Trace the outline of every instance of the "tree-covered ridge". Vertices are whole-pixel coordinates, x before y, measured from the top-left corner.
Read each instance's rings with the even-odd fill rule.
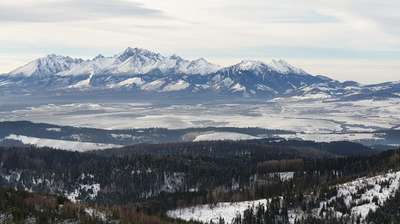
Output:
[[[133,145],[115,149],[101,150],[94,153],[106,156],[128,156],[134,154],[154,155],[173,156],[179,155],[211,157],[235,158],[244,156],[264,160],[291,158],[313,158],[336,157],[340,157],[352,155],[365,155],[379,153],[379,152],[361,144],[343,141],[326,143],[319,143],[311,141],[287,140],[279,138],[270,138],[268,139],[260,139],[236,141],[214,141],[192,142],[171,143],[157,144],[143,144]]]
[[[344,184],[325,186],[321,189],[314,189],[314,191],[305,191],[303,195],[298,195],[298,197],[293,197],[284,192],[283,196],[277,197],[267,200],[265,204],[255,204],[235,216],[232,221],[226,220],[229,223],[238,224],[260,224],[275,223],[290,224],[288,223],[301,224],[315,223],[321,224],[334,223],[343,224],[378,223],[398,223],[400,215],[398,199],[400,191],[400,172],[392,172],[377,176],[361,178]],[[225,220],[219,219],[219,223],[224,223]]]
[[[322,172],[317,175],[318,181],[308,178],[304,179],[295,174],[293,178],[281,185],[270,188],[275,190],[274,194],[269,193],[264,194],[268,199],[265,204],[254,204],[242,212],[237,214],[232,220],[218,219],[217,223],[252,224],[287,224],[291,223],[300,224],[306,224],[311,223],[320,224],[335,223],[339,224],[380,223],[399,223],[400,212],[398,200],[400,188],[400,151],[391,151],[376,156],[372,156],[365,160],[354,161],[347,164],[353,167],[358,166],[360,169],[355,176],[347,175],[340,172],[332,173],[331,177],[336,176],[341,176],[342,178],[331,178],[323,179],[330,176],[319,175],[325,171],[321,170],[316,172]],[[271,161],[263,164],[264,166],[269,165],[274,167],[272,170],[286,167],[290,169],[297,167],[305,166],[302,161],[297,160],[293,161]],[[182,211],[182,217],[191,217],[190,211]],[[315,184],[304,185],[302,179]],[[365,176],[356,180],[356,176]],[[215,219],[206,222],[216,222]],[[320,163],[317,167],[323,167]],[[332,164],[327,164],[328,168]],[[361,169],[366,169],[362,173]],[[326,162],[329,160],[320,160]]]
[[[308,194],[322,199],[321,195],[332,193],[331,186],[351,181],[359,177],[377,175],[400,168],[399,151],[389,151],[377,154],[368,152],[361,155],[354,154],[349,156],[332,153],[348,148],[360,153],[358,144],[341,142],[335,143],[319,143],[295,141],[289,141],[272,143],[265,140],[253,140],[236,142],[228,141],[149,145],[139,145],[121,149],[100,151],[96,153],[79,153],[50,149],[22,148],[1,148],[0,153],[0,186],[36,192],[50,193],[66,197],[73,202],[89,203],[104,206],[122,205],[140,212],[158,216],[163,214],[168,210],[175,208],[226,201],[239,201],[283,197],[289,206],[304,204]],[[281,175],[285,173],[291,173],[286,177]]]
[[[217,132],[232,132],[256,136],[270,137],[279,134],[293,134],[294,132],[279,130],[256,128],[217,127],[194,128],[178,129],[154,128],[129,129],[113,130],[56,125],[41,123],[35,123],[27,121],[0,121],[0,145],[10,145],[12,143],[2,140],[2,139],[12,134],[40,138],[62,140],[75,141],[78,139],[84,142],[91,142],[107,144],[128,145],[148,143],[154,144],[161,143],[191,141],[198,135],[202,133]]]

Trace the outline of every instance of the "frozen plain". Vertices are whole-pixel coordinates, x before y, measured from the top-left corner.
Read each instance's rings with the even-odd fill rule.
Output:
[[[95,103],[81,102],[77,103],[41,104],[13,107],[2,106],[0,113],[0,121],[26,120],[36,122],[50,123],[64,125],[110,129],[144,128],[157,127],[176,129],[194,127],[259,127],[263,128],[289,130],[304,134],[354,133],[364,133],[382,129],[397,129],[400,125],[400,99],[391,99],[379,101],[369,100],[346,102],[325,101],[320,99],[314,100],[305,100],[275,99],[276,100],[255,103],[225,104],[170,104],[109,102]]]

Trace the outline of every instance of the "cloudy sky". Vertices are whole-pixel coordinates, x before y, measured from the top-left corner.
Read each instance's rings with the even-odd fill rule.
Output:
[[[203,57],[215,63],[225,65],[238,62],[242,59],[254,59],[267,61],[273,58],[283,59],[312,73],[324,74],[342,80],[355,80],[366,83],[400,80],[400,1],[395,0],[216,0],[55,0],[0,0],[0,73],[4,73],[33,59],[51,53],[90,58],[98,54],[111,55],[121,51],[128,46],[146,48],[167,55],[175,53],[190,59]]]

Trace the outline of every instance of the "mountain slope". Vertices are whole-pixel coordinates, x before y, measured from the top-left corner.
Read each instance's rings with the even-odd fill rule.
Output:
[[[110,57],[99,55],[92,59],[86,60],[54,55],[50,55],[33,61],[4,75],[0,75],[0,94],[4,95],[11,94],[53,93],[58,95],[66,93],[76,93],[81,94],[85,92],[100,91],[110,94],[116,91],[123,91],[135,95],[145,94],[149,95],[166,93],[184,98],[189,95],[196,96],[203,94],[227,97],[231,96],[268,98],[281,97],[299,97],[303,99],[325,98],[358,99],[370,98],[378,95],[382,97],[400,97],[400,83],[387,83],[367,86],[363,86],[355,82],[340,82],[321,75],[313,75],[282,60],[273,60],[269,63],[247,60],[228,67],[221,67],[211,63],[202,58],[194,60],[186,60],[176,55],[166,56],[144,49],[129,47],[122,52]]]
[[[73,58],[52,54],[45,57],[34,60],[25,65],[14,70],[7,74],[10,76],[23,76],[27,77],[34,76],[46,76],[54,74],[71,69],[74,65],[78,65],[84,61],[81,59],[75,59]]]

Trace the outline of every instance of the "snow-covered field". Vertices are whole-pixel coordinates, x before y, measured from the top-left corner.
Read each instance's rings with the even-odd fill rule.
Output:
[[[203,134],[197,136],[193,141],[195,142],[202,141],[207,141],[226,140],[233,140],[235,141],[242,140],[257,139],[258,137],[250,135],[238,133],[230,132],[215,132],[211,133]]]
[[[254,207],[260,204],[267,204],[267,199],[261,199],[263,200],[248,201],[233,203],[228,202],[218,203],[216,205],[212,205],[208,204],[168,211],[167,213],[168,217],[177,218],[188,221],[193,220],[203,222],[205,223],[210,221],[217,222],[220,217],[224,218],[225,221],[229,223],[238,213],[242,213],[248,208],[254,205]]]
[[[74,141],[60,140],[40,138],[25,136],[12,134],[8,136],[4,139],[14,140],[22,142],[23,144],[32,145],[39,147],[50,147],[52,148],[73,151],[78,151],[82,152],[86,151],[102,149],[110,148],[123,147],[119,145],[107,144],[96,143],[84,142]]]
[[[309,135],[300,136],[312,140],[351,140],[361,138],[376,138],[367,133],[353,136],[345,135],[319,135],[322,134],[360,132],[366,133],[379,129],[398,128],[400,124],[400,99],[391,99],[380,101],[366,100],[351,102],[332,102],[319,99],[311,100],[303,100],[277,99],[268,102],[248,104],[244,103],[238,104],[188,104],[164,105],[145,103],[80,103],[58,104],[39,104],[26,107],[13,107],[8,109],[2,106],[0,110],[0,121],[17,120],[25,120],[62,125],[92,127],[106,129],[144,128],[159,127],[175,129],[194,127],[258,127],[270,129],[276,129],[291,130]]]
[[[298,133],[294,134],[280,135],[278,136],[287,139],[300,139],[308,141],[324,142],[341,141],[354,141],[367,140],[365,139],[372,140],[380,140],[383,138],[380,136],[378,136],[374,133],[338,133],[334,134],[330,133]]]

